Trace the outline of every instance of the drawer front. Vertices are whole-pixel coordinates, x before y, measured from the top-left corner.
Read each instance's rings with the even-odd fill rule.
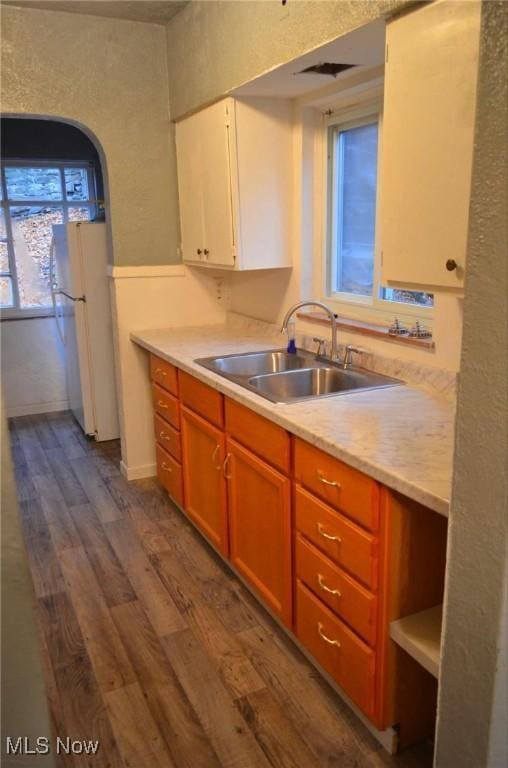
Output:
[[[187,373],[180,371],[179,378],[181,402],[216,426],[222,428],[224,425],[224,407],[222,394]]]
[[[181,463],[181,440],[180,433],[167,422],[159,416],[155,414],[154,419],[155,434],[157,442],[179,462]]]
[[[359,639],[302,584],[297,581],[296,608],[296,633],[299,640],[338,684],[355,704],[371,719],[374,712],[375,678],[375,652]]]
[[[302,582],[316,595],[336,614],[368,643],[373,646],[375,642],[376,618],[376,598],[336,566],[301,536],[297,534],[296,543],[296,576]]]
[[[370,530],[377,530],[379,513],[379,488],[377,483],[369,477],[341,462],[328,454],[297,438],[295,442],[295,479],[303,486],[324,500],[331,506],[342,511],[346,515]]]
[[[260,416],[253,411],[240,405],[226,397],[225,404],[226,429],[230,435],[240,443],[285,474],[290,474],[290,436],[284,429]]]
[[[167,392],[158,385],[156,384],[152,384],[152,389],[154,408],[158,415],[171,424],[175,429],[179,430],[180,428],[179,400]]]
[[[156,447],[157,467],[157,476],[159,480],[169,493],[172,498],[183,508],[183,491],[182,470],[181,465],[157,443]]]
[[[178,385],[177,368],[171,364],[153,355],[150,355],[150,371],[151,379],[165,389],[177,397],[178,394]]]
[[[296,529],[333,561],[368,587],[374,591],[377,587],[378,555],[377,539],[360,528],[297,485],[294,491]]]

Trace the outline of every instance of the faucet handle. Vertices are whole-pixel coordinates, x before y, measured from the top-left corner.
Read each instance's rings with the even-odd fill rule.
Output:
[[[358,354],[364,353],[365,351],[363,348],[357,347],[351,344],[345,346],[345,351],[343,365],[344,368],[348,368],[352,366],[352,359],[353,353]]]
[[[318,337],[314,337],[312,341],[318,344],[317,350],[315,351],[316,357],[323,355],[322,349],[325,343],[325,339]]]

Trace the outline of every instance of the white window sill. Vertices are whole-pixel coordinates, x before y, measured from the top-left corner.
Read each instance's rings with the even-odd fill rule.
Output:
[[[0,309],[0,321],[26,320],[44,318],[54,317],[54,311],[52,307],[41,307],[37,308],[23,310],[17,309]]]
[[[415,346],[421,349],[426,349],[431,350],[435,348],[435,344],[432,338],[419,338],[406,336],[392,335],[388,333],[389,325],[375,322],[367,322],[346,316],[341,313],[337,315],[337,327],[342,329],[351,331],[362,335],[374,337],[391,342]],[[331,322],[328,316],[319,311],[306,311],[297,313],[297,317],[306,322],[314,323],[330,327]]]

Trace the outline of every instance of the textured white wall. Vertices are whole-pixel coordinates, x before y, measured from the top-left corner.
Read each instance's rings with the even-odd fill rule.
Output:
[[[15,321],[5,321],[0,324],[1,355],[0,362],[5,409],[7,416],[13,416],[67,409],[67,398],[63,349],[57,332],[54,318],[44,318]]]
[[[174,144],[170,122],[165,28],[161,26],[65,13],[3,6],[2,11],[2,58],[1,101],[3,113],[60,118],[87,128],[100,143],[107,165],[105,177],[113,246],[113,261],[118,264],[160,264],[178,261],[179,232]]]
[[[277,0],[253,0],[213,2],[193,0],[172,21],[167,30],[172,116],[179,118],[269,70],[376,19],[408,4],[408,0],[291,0],[284,6]]]
[[[507,515],[507,483],[506,460],[508,449],[506,418],[508,408],[506,299],[508,294],[508,249],[507,128],[507,37],[508,5],[503,2],[482,3],[482,20],[476,141],[473,169],[461,369],[459,382],[453,486],[449,524],[449,542],[441,675],[436,748],[436,767],[486,768],[490,744],[491,768],[503,768],[507,764],[506,723],[496,710],[504,700],[498,689],[507,685],[502,659],[506,657],[506,635],[499,634],[506,567]]]

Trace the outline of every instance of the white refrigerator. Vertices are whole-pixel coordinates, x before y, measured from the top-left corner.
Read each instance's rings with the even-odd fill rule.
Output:
[[[107,242],[106,225],[102,223],[77,222],[53,226],[53,236],[51,256],[51,279],[53,303],[57,328],[64,346],[67,391],[70,409],[86,435],[93,436],[98,442],[119,438],[119,429],[114,364],[113,335],[110,297],[107,273]]]

